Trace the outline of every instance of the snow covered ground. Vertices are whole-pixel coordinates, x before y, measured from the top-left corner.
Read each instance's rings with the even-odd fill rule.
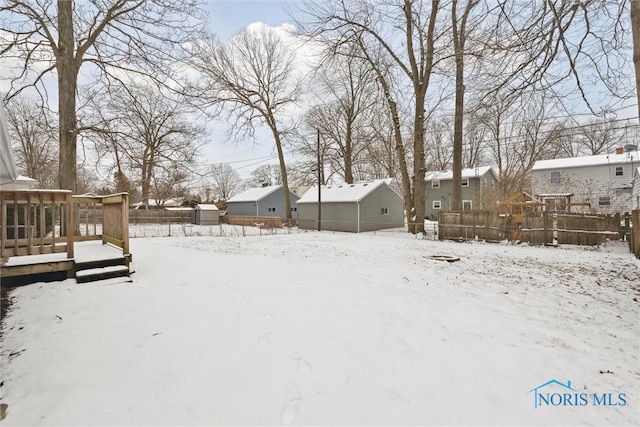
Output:
[[[492,425],[602,425],[640,425],[640,262],[628,254],[576,248],[547,248],[422,240],[398,230],[357,235],[323,232],[238,233],[196,237],[132,238],[134,265],[133,283],[76,284],[74,280],[18,287],[0,341],[1,380],[0,402],[8,404],[7,417],[0,425],[381,425]],[[459,256],[461,261],[450,263],[428,259],[433,254]],[[553,379],[556,383],[534,390]],[[547,405],[537,395],[550,399]]]

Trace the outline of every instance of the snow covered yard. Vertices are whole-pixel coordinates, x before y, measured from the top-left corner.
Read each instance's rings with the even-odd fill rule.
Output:
[[[421,240],[400,231],[356,235],[322,232],[243,236],[139,238],[131,240],[135,271],[132,283],[76,284],[74,280],[26,286],[13,291],[14,302],[5,322],[0,348],[1,374],[0,401],[9,405],[4,425],[289,425],[557,424],[601,425],[640,424],[640,262],[630,255],[575,248],[541,248]],[[563,404],[542,405],[535,395],[544,391],[562,397],[568,390],[556,383],[531,391],[553,379],[572,388]],[[460,262],[450,263],[428,259],[430,254],[459,255]]]

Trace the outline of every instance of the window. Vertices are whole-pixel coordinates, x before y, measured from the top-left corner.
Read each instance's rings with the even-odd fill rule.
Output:
[[[494,188],[495,186],[495,180],[492,179],[491,182],[491,188]]]
[[[615,168],[615,176],[623,176],[623,167],[621,166],[619,166]]]
[[[615,191],[617,196],[628,194],[632,194],[632,187],[624,187],[620,188],[616,188],[616,190]]]
[[[554,184],[560,184],[561,180],[561,172],[559,171],[552,171],[551,174],[551,183]]]
[[[297,212],[297,207],[292,207],[291,210],[293,212]]]
[[[275,213],[276,212],[276,208],[274,207],[270,207],[266,210],[271,213]]]
[[[381,208],[381,215],[388,215],[389,211],[388,213],[388,208],[384,207],[386,208]]]
[[[469,185],[469,178],[463,178],[461,183],[462,187],[468,187]]]
[[[472,201],[470,200],[463,200],[462,203],[462,209],[463,211],[467,211],[472,210]]]
[[[440,188],[440,182],[439,180],[435,180],[431,182],[432,189],[433,188]]]
[[[487,178],[485,178],[487,177],[483,178],[483,186],[486,187],[487,187]]]
[[[441,209],[441,201],[433,201],[432,205],[433,209]]]
[[[598,205],[601,206],[610,206],[611,204],[610,196],[599,196],[598,201]]]

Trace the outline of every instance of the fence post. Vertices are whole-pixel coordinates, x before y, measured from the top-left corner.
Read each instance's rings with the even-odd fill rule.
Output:
[[[485,235],[484,239],[485,241],[489,241],[490,233],[490,213],[489,211],[485,211]]]

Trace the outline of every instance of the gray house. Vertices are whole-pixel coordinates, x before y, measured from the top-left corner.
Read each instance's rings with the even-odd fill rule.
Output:
[[[321,186],[321,228],[325,230],[354,232],[360,232],[404,226],[403,203],[402,197],[389,186],[390,180],[380,180],[369,182]],[[299,223],[299,229],[317,229],[318,209],[318,186],[309,189],[297,202]]]
[[[496,170],[489,166],[462,169],[462,210],[485,209],[489,208],[494,195],[498,180],[498,174]],[[438,171],[434,172],[427,172],[425,176],[425,218],[431,220],[437,220],[439,212],[452,210],[453,176],[453,171]]]
[[[640,162],[640,151],[634,150],[628,151],[618,148],[615,153],[569,158],[537,161],[532,168],[531,181],[533,193],[541,201],[547,203],[585,203],[585,209],[607,214],[628,212],[635,206],[633,196],[633,188],[634,174]]]
[[[271,216],[286,219],[285,206],[285,195],[283,185],[270,186],[251,188],[227,200],[227,214],[232,215],[259,216]],[[297,213],[296,202],[300,197],[289,190],[292,215],[293,220],[297,218]]]

